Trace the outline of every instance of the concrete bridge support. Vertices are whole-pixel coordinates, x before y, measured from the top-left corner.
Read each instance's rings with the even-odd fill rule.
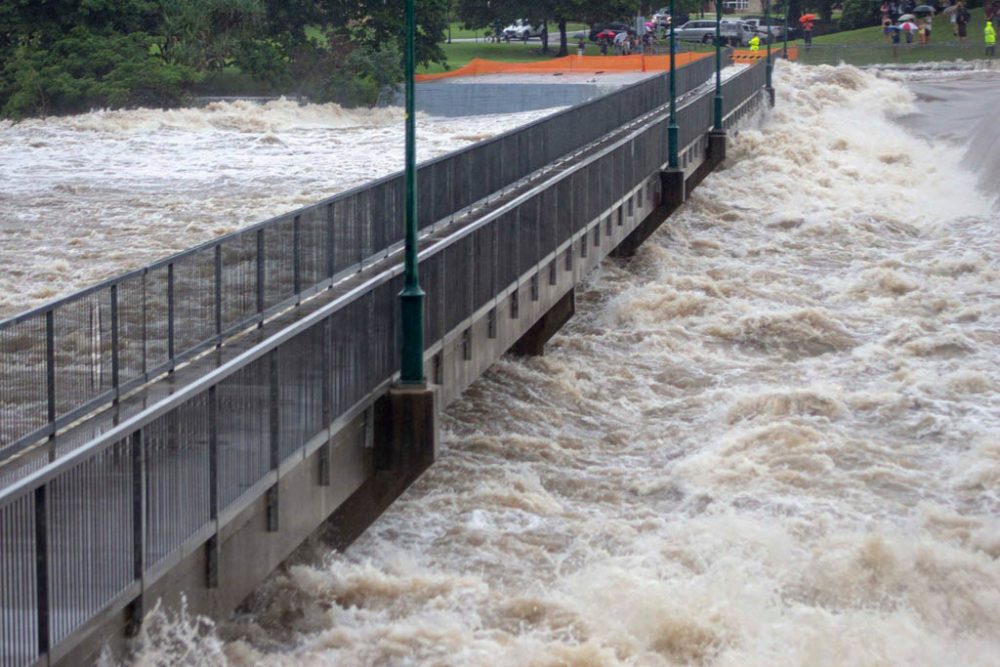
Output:
[[[572,317],[575,313],[575,290],[570,290],[549,310],[515,343],[509,352],[521,356],[542,356],[544,352],[544,346]]]
[[[223,487],[218,474],[208,475],[215,494],[226,488],[237,494],[226,504],[213,499],[208,520],[167,553],[150,550],[143,543],[145,506],[132,513],[132,551],[141,559],[152,553],[151,563],[140,562],[134,583],[36,664],[71,665],[92,663],[104,649],[112,657],[126,654],[126,631],[161,598],[165,609],[178,610],[185,595],[188,614],[224,618],[302,543],[311,537],[341,548],[350,544],[430,466],[437,456],[439,413],[507,351],[522,355],[542,355],[549,339],[575,314],[575,286],[607,256],[628,257],[686,200],[691,190],[726,158],[726,133],[705,133],[710,122],[707,101],[695,136],[682,153],[682,168],[663,171],[654,128],[664,129],[662,117],[649,128],[634,129],[585,156],[580,156],[476,210],[475,216],[427,234],[427,266],[437,267],[438,294],[457,295],[453,302],[442,299],[431,312],[438,328],[425,354],[426,385],[394,386],[392,371],[380,367],[378,377],[356,394],[343,391],[344,405],[332,402],[335,371],[362,373],[350,364],[369,355],[374,364],[396,330],[377,316],[395,293],[393,259],[385,258],[265,324],[284,338],[242,367],[262,372],[245,394],[254,414],[267,415],[270,432],[260,439],[268,449],[269,467],[243,484]],[[285,450],[279,368],[293,368],[288,386],[304,386],[322,398],[321,416]],[[208,427],[203,432],[209,470],[217,470],[220,447],[218,387],[206,382]],[[145,489],[149,479],[171,481],[133,454],[138,479],[126,489]],[[759,88],[729,115],[734,123],[758,106]],[[202,441],[193,441],[190,466],[176,468],[184,474],[199,469]],[[589,192],[610,182],[615,187],[594,206]],[[186,506],[166,493],[153,497],[163,506]],[[301,220],[294,219],[291,247],[298,248]],[[350,332],[348,316],[369,318]],[[283,349],[290,360],[308,360],[303,369],[276,353]],[[342,338],[331,339],[334,324],[346,328]],[[331,306],[348,296],[355,300],[335,311]],[[327,372],[311,374],[318,359]],[[229,428],[230,438],[243,437],[239,429]],[[254,353],[255,338],[241,343]],[[292,424],[300,413],[288,409]],[[135,493],[142,503],[152,496]]]

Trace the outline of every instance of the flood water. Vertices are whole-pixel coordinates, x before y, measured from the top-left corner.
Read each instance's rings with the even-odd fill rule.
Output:
[[[705,665],[741,667],[787,665],[1000,665],[1000,283],[997,133],[982,135],[1000,93],[999,74],[876,75],[848,67],[792,67],[777,70],[778,105],[758,126],[734,137],[726,168],[710,176],[631,263],[606,262],[582,289],[578,314],[539,359],[501,361],[447,411],[442,458],[346,553],[321,553],[271,578],[247,614],[196,639],[190,623],[158,619],[139,665],[166,664],[181,655],[210,665]]]
[[[333,104],[301,106],[294,101],[282,100],[260,105],[249,102],[219,102],[204,107],[173,110],[100,111],[76,116],[28,120],[17,124],[0,120],[0,296],[0,318],[9,316],[262,220],[317,201],[403,168],[403,115],[400,109],[350,111]],[[547,111],[453,119],[418,117],[419,159],[423,160],[455,150],[551,113]]]
[[[847,67],[786,67],[776,69],[777,107],[731,141],[726,167],[710,176],[631,262],[607,262],[580,288],[577,315],[537,359],[501,361],[446,412],[440,460],[345,553],[315,552],[265,583],[247,613],[213,629],[185,618],[152,617],[138,665],[318,666],[323,665],[851,666],[995,666],[1000,664],[1000,216],[996,194],[1000,179],[995,111],[1000,92],[1000,73],[875,74]]]

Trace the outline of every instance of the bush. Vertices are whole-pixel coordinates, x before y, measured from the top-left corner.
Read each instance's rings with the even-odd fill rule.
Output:
[[[840,21],[840,30],[851,30],[879,24],[879,7],[880,3],[871,2],[871,0],[845,0],[843,7],[843,12]]]
[[[17,47],[0,72],[0,115],[16,118],[32,115],[81,112],[97,107],[150,106],[166,107],[178,105],[186,98],[191,85],[199,76],[186,66],[168,64],[150,54],[152,39],[143,33],[133,33],[126,35],[105,35],[95,34],[82,27],[77,27],[45,49],[24,45]]]

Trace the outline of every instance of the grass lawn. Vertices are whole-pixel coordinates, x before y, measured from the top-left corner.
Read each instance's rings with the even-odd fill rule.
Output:
[[[484,41],[486,36],[490,29],[486,28],[471,29],[465,28],[461,22],[453,22],[450,24],[451,36],[454,39],[462,39],[475,38]],[[576,31],[581,30],[590,30],[586,24],[573,22],[567,24],[567,31],[571,34]],[[558,27],[554,24],[549,23],[550,41],[553,35],[558,41]],[[448,33],[446,30],[446,38]]]
[[[503,43],[471,42],[455,42],[441,45],[447,59],[447,68],[439,63],[419,68],[417,73],[436,73],[459,68],[476,57],[499,61],[510,62],[533,61],[543,60],[555,57],[558,50],[558,36],[553,40],[550,36],[548,55],[541,52],[541,43],[537,41]],[[587,42],[586,55],[600,55],[596,44]],[[568,46],[571,54],[576,54],[576,44],[570,41]]]
[[[835,33],[814,38],[812,50],[806,51],[799,40],[789,43],[799,45],[799,62],[806,64],[835,64],[842,62],[854,65],[931,62],[936,61],[972,60],[984,57],[983,31],[985,23],[982,8],[970,10],[971,16],[966,41],[962,44],[952,33],[952,26],[947,16],[934,17],[931,43],[926,46],[919,45],[916,34],[912,44],[906,44],[904,34],[894,55],[891,43],[884,38],[881,27],[877,26]]]
[[[422,66],[418,68],[418,73],[436,73],[459,68],[475,58],[483,58],[500,61],[513,62],[542,60],[553,57],[554,53],[546,54],[541,54],[541,47],[539,43],[532,43],[524,44],[520,42],[514,43],[456,42],[450,44],[445,43],[441,45],[447,60],[447,67],[438,63],[434,63],[426,67]]]

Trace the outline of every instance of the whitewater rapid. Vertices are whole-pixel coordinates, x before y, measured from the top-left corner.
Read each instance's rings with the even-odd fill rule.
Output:
[[[285,99],[261,105],[245,101],[212,103],[201,109],[100,111],[68,117],[33,119],[15,123],[0,120],[0,293],[0,319],[252,224],[327,197],[403,168],[403,114],[400,109],[348,110],[334,104],[301,104]],[[455,150],[552,113],[551,109],[517,114],[455,118],[418,117],[418,160],[424,160]]]
[[[720,667],[827,666],[995,666],[1000,663],[1000,221],[995,194],[969,166],[991,164],[976,140],[939,135],[917,116],[941,113],[927,92],[940,82],[906,83],[848,67],[781,66],[776,70],[777,105],[759,125],[733,136],[725,168],[710,175],[630,263],[606,262],[579,291],[577,314],[540,359],[503,359],[446,411],[442,457],[347,553],[314,552],[265,583],[244,615],[215,628],[153,614],[137,664],[322,665],[708,665]]]

